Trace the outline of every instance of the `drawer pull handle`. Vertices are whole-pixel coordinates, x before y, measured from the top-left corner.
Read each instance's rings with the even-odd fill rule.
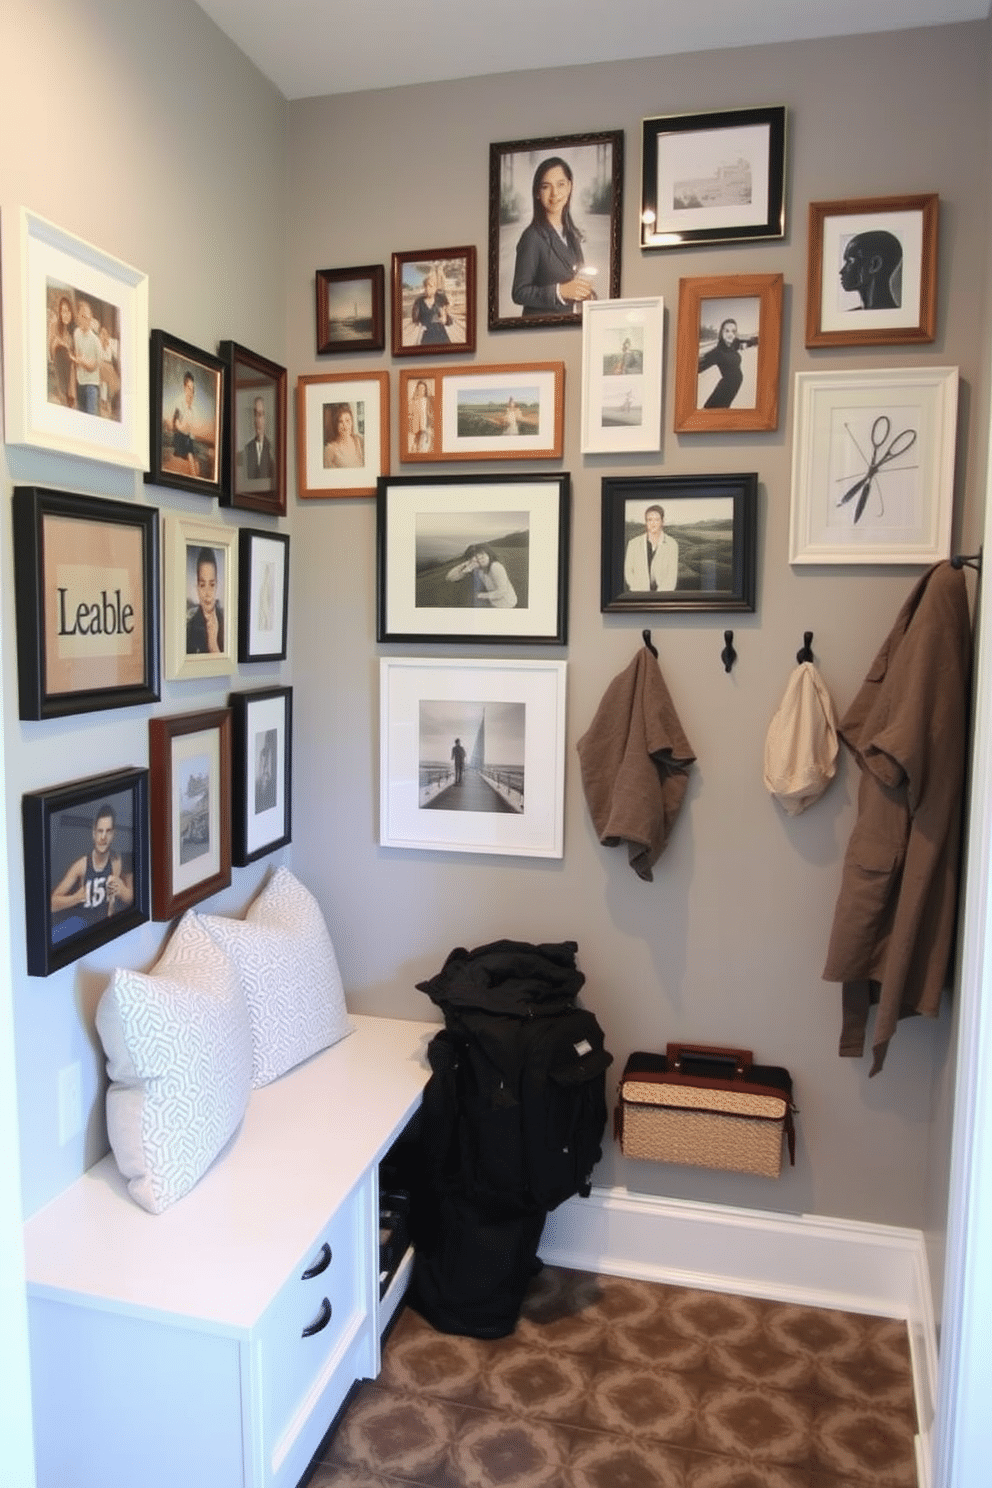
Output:
[[[305,1280],[312,1279],[327,1269],[331,1262],[332,1256],[331,1248],[326,1241],[323,1245],[318,1259],[302,1273],[301,1279]]]
[[[304,1328],[301,1335],[304,1338],[313,1336],[323,1330],[331,1320],[332,1308],[329,1299],[325,1297],[322,1302],[320,1312],[313,1322]]]

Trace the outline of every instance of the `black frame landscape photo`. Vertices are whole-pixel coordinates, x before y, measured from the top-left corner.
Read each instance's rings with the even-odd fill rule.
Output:
[[[642,126],[642,186],[640,225],[642,249],[669,249],[745,240],[782,238],[785,231],[785,170],[786,108],[746,108],[646,118]]]
[[[561,645],[567,640],[567,622],[570,477],[564,472],[550,475],[395,477],[380,480],[377,498],[378,641],[477,641]]]

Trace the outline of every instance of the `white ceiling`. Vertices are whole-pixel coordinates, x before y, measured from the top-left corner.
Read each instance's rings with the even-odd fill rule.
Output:
[[[525,0],[500,6],[492,0],[326,0],[198,0],[201,7],[288,99],[292,99],[528,69],[890,30],[986,18],[991,0],[667,0]]]

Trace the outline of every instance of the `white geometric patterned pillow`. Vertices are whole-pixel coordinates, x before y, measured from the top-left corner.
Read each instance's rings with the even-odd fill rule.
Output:
[[[317,901],[288,869],[279,866],[248,909],[244,920],[202,914],[201,920],[215,940],[237,963],[250,1022],[253,1047],[253,1083],[256,1088],[267,1084],[317,1052],[333,1044],[352,1031],[333,945]]]
[[[151,1213],[160,1213],[194,1186],[240,1125],[250,1097],[252,1058],[250,1027],[236,966],[208,935],[192,910],[182,918],[156,965],[147,973],[117,968],[98,1006],[95,1022],[106,1052],[110,1083],[106,1107],[108,1134],[116,1161],[134,1199]]]

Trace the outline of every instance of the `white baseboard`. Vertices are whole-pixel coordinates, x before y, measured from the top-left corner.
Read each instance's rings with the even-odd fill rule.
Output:
[[[929,1486],[929,1439],[936,1397],[937,1349],[935,1319],[922,1231],[813,1216],[751,1210],[640,1194],[621,1188],[594,1188],[588,1199],[571,1198],[548,1216],[539,1253],[545,1262],[566,1267],[796,1303],[905,1319],[908,1325],[921,1436],[917,1445],[920,1488]]]

